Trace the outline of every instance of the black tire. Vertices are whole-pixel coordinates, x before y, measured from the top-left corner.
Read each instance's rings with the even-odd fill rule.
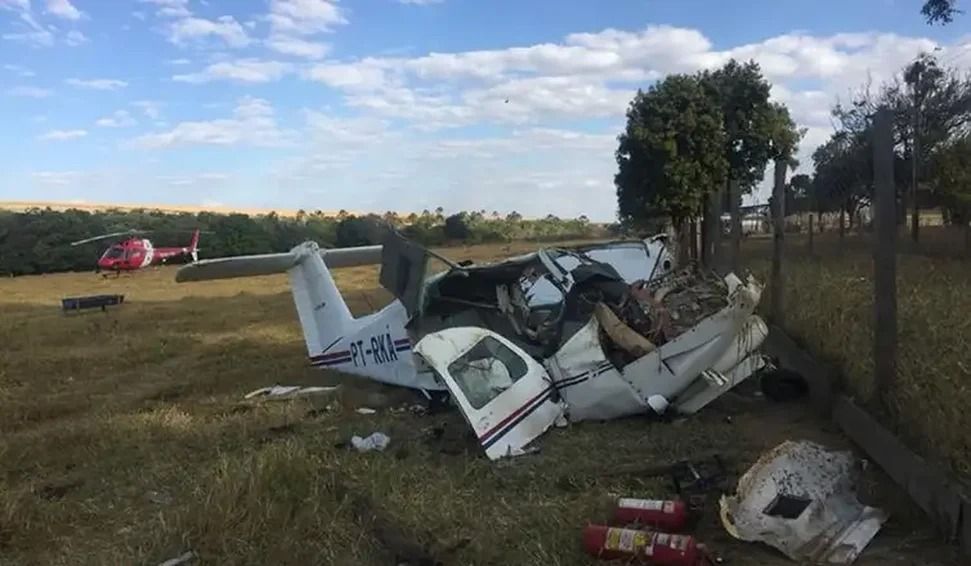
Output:
[[[803,376],[796,372],[782,368],[776,368],[763,372],[760,376],[760,383],[761,389],[766,398],[776,402],[789,402],[798,400],[808,395],[809,391],[808,383]]]

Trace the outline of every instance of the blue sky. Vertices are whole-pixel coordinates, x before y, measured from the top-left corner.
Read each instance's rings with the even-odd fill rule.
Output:
[[[0,0],[0,200],[41,200],[375,211],[410,211],[443,206],[446,210],[479,209],[611,219],[615,216],[613,151],[631,93],[666,74],[716,67],[731,57],[758,60],[773,86],[773,98],[785,102],[808,133],[799,153],[803,163],[830,131],[828,106],[868,80],[883,82],[920,51],[940,47],[943,61],[962,68],[971,68],[971,18],[962,16],[946,28],[925,25],[918,0],[787,1],[661,0],[559,1],[491,0]]]

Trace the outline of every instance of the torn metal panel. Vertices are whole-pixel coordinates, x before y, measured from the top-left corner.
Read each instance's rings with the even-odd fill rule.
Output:
[[[390,291],[393,295],[399,299],[409,315],[414,315],[421,305],[428,261],[428,256],[423,246],[405,239],[393,232],[389,231],[384,238],[379,280],[381,285]]]
[[[567,417],[572,422],[594,419],[610,419],[644,412],[647,408],[646,401],[622,377],[620,371],[606,357],[601,343],[599,322],[596,317],[591,317],[587,323],[568,340],[554,356],[545,362],[554,378],[554,384],[567,409]]]
[[[522,454],[529,443],[544,432],[563,416],[563,408],[554,398],[554,388],[545,367],[526,355],[503,336],[483,328],[463,327],[443,330],[426,336],[414,348],[423,357],[447,385],[459,408],[474,431],[490,459]]]
[[[888,517],[884,511],[864,505],[857,500],[854,487],[855,462],[850,452],[832,452],[815,443],[787,441],[764,455],[740,478],[735,496],[722,496],[720,507],[721,520],[726,530],[734,537],[742,540],[762,542],[778,549],[792,560],[834,564],[851,564],[880,529]]]

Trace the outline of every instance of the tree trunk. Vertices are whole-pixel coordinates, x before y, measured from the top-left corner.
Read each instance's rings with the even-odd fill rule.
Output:
[[[721,222],[723,190],[719,188],[708,196],[705,209],[705,227],[703,239],[703,260],[708,268],[715,269],[717,263],[722,231]]]
[[[814,214],[810,212],[808,220],[808,245],[809,253],[812,254],[814,253]]]
[[[675,231],[677,243],[677,256],[678,264],[682,265],[686,264],[689,258],[689,248],[687,224],[685,220],[680,219],[673,221],[673,226]]]
[[[967,216],[965,216],[964,225],[964,235],[965,255],[971,259],[971,222],[968,221]]]
[[[845,205],[840,209],[839,216],[839,238],[841,242],[844,240],[846,227],[845,228],[846,214],[846,209]]]
[[[698,221],[696,218],[692,218],[689,225],[689,230],[690,246],[689,253],[691,259],[696,261],[699,259],[698,238]]]
[[[740,198],[739,185],[737,180],[730,180],[729,185],[729,207],[731,215],[732,230],[731,237],[730,270],[737,273],[739,268],[742,231],[740,207]]]

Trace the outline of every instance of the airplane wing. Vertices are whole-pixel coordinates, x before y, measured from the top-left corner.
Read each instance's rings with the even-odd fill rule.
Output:
[[[296,248],[290,252],[221,258],[198,261],[180,268],[176,275],[176,282],[186,282],[266,275],[285,272],[302,261],[303,256]],[[380,264],[382,245],[320,250],[320,254],[328,268],[336,268]]]

